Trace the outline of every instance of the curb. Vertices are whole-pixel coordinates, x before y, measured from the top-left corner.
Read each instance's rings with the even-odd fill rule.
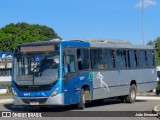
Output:
[[[154,96],[136,96],[136,100],[160,100],[160,97]]]
[[[0,102],[0,104],[7,103],[12,103],[13,101],[13,99],[1,99]]]
[[[156,105],[158,106],[155,106],[152,112],[156,114],[158,113],[158,117],[156,118],[160,118],[160,110],[159,112],[158,108],[160,105]]]

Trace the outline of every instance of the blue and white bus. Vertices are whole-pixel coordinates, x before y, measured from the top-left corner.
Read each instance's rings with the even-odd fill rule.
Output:
[[[155,88],[157,80],[157,75],[155,59],[155,51],[153,46],[145,45],[132,45],[129,41],[107,40],[97,40],[93,39],[91,40],[53,41],[38,42],[34,43],[29,43],[21,44],[16,47],[14,51],[13,67],[12,84],[12,91],[13,95],[14,105],[29,105],[33,106],[36,105],[40,106],[55,105],[61,105],[78,104],[78,108],[84,109],[86,100],[94,101],[95,100],[102,100],[106,98],[111,98],[115,97],[120,99],[124,102],[130,103],[134,103],[136,99],[136,93],[149,91]]]

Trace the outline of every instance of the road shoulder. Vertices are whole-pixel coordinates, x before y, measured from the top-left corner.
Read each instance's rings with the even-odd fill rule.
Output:
[[[13,99],[0,99],[0,104],[8,103],[12,103],[13,101]]]

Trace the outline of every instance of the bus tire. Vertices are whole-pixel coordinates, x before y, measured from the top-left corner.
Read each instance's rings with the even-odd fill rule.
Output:
[[[82,89],[80,95],[80,102],[78,104],[78,108],[80,109],[84,109],[85,107],[85,100],[84,89]]]
[[[134,103],[136,99],[136,85],[134,84],[133,83],[130,87],[129,91],[129,95],[127,95],[125,99],[126,103]]]

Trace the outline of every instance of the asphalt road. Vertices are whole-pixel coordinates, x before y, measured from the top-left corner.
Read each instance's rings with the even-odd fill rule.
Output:
[[[86,104],[86,108],[82,111],[152,111],[154,107],[155,106],[159,104],[160,104],[160,101],[158,100],[135,100],[137,101],[133,104],[121,103],[119,100],[111,99],[108,100],[108,99],[103,102],[104,103],[90,104]],[[0,111],[12,111],[29,112],[40,112],[53,113],[60,112],[62,113],[68,111],[81,111],[76,108],[76,105],[64,106],[50,106],[47,108],[40,109],[36,108],[28,107],[20,107],[22,106],[16,107],[12,105],[14,104],[3,104],[5,105],[0,105]],[[157,120],[157,118],[153,117],[138,117],[134,118],[134,117],[125,118],[123,117],[124,120],[129,120],[127,119],[135,120],[139,119],[140,120],[148,120],[152,119],[153,120]],[[72,119],[69,117],[65,118],[66,117],[63,117],[60,119],[60,117],[58,117],[56,118],[61,120],[64,118],[66,119],[64,120]],[[92,120],[101,119],[105,119],[103,118],[95,118],[95,116]],[[114,117],[110,117],[106,119],[112,119]],[[82,120],[82,117],[79,117],[79,120]],[[113,119],[115,119],[121,120],[118,117],[116,118]],[[51,118],[47,117],[46,120],[48,120]],[[88,117],[87,119],[89,120]]]

